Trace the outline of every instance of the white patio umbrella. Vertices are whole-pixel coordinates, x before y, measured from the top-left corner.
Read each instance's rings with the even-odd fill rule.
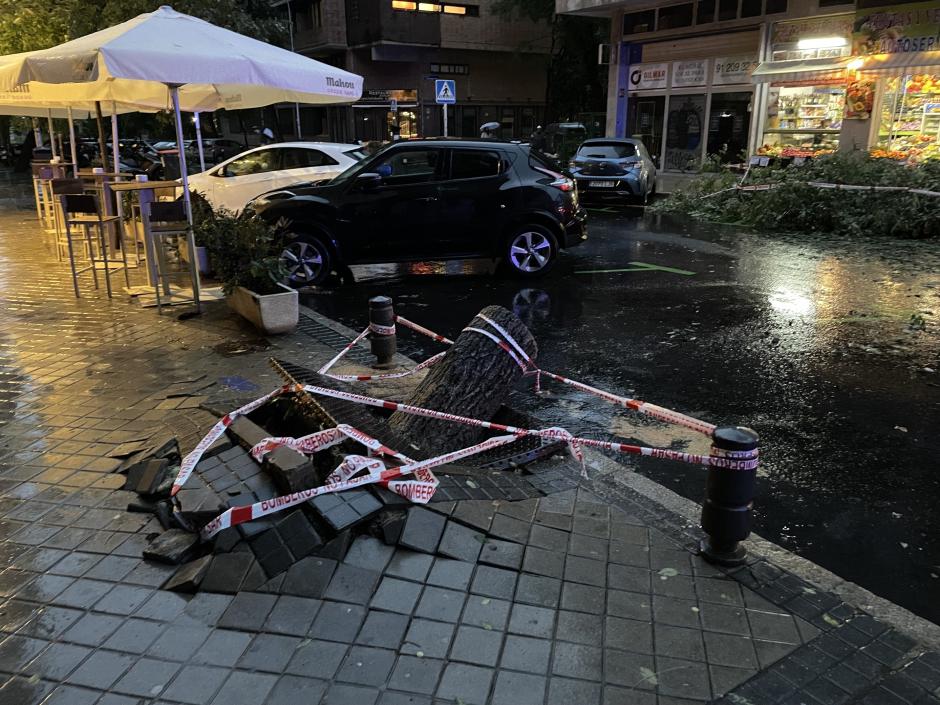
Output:
[[[259,107],[279,102],[326,104],[354,102],[362,95],[362,77],[221,28],[164,6],[155,11],[52,48],[9,57],[0,57],[0,91],[39,84],[55,84],[60,100],[67,102],[108,101],[147,108],[170,108],[174,110],[183,189],[187,215],[191,223],[191,210],[180,111],[201,112],[224,108],[231,109]],[[199,303],[198,275],[194,279],[194,298]],[[190,252],[196,252],[190,227]]]

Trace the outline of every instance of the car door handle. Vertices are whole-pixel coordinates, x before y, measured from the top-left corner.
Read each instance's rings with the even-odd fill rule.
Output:
[[[460,191],[461,189],[455,186],[450,187],[440,186],[439,191],[443,193],[455,193]]]
[[[433,196],[428,196],[426,197],[420,197],[415,199],[415,201],[420,202],[434,202],[438,200],[438,198]]]

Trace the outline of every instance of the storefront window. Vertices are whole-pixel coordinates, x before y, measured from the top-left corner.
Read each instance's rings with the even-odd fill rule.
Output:
[[[750,122],[750,108],[752,97],[752,92],[733,92],[731,93],[713,93],[709,115],[707,153],[718,156],[723,163],[743,161],[746,155]]]
[[[669,6],[660,8],[657,29],[662,30],[691,26],[693,15],[693,6],[691,2],[685,4]]]
[[[666,123],[666,143],[664,168],[670,170],[689,171],[698,169],[701,159],[706,97],[703,93],[694,95],[674,95],[670,98],[669,113]]]
[[[719,21],[733,20],[737,18],[738,6],[738,0],[720,0],[718,17]]]
[[[655,30],[655,10],[644,10],[638,12],[626,13],[623,18],[623,34],[628,35],[638,33],[650,32]]]
[[[768,114],[763,139],[762,153],[776,154],[788,152],[808,152],[817,153],[837,149],[845,102],[845,87],[839,83],[807,86],[773,86],[770,90],[768,100]]]
[[[763,9],[762,4],[763,6],[762,0],[741,0],[741,18],[758,16],[762,14]]]
[[[715,11],[716,5],[715,0],[699,0],[697,9],[696,24],[702,24],[714,22],[715,16]]]
[[[901,153],[898,157],[921,159],[931,157],[940,157],[940,74],[913,74],[886,79],[877,148]]]

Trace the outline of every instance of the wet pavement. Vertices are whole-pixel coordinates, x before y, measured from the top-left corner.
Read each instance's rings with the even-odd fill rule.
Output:
[[[179,319],[179,308],[162,315],[85,287],[75,300],[65,265],[55,262],[28,211],[0,212],[0,705],[691,705],[717,699],[720,704],[806,703],[808,705],[940,705],[940,655],[923,644],[931,630],[876,620],[861,607],[756,554],[746,567],[725,572],[707,564],[693,552],[699,535],[684,515],[618,481],[630,477],[621,467],[590,456],[591,479],[582,480],[572,463],[556,463],[578,487],[523,501],[439,499],[417,513],[441,532],[440,547],[391,546],[358,535],[348,552],[300,559],[288,571],[259,586],[250,570],[242,582],[205,586],[197,595],[168,592],[160,588],[177,569],[143,559],[140,553],[163,528],[149,513],[126,512],[138,498],[115,471],[127,445],[174,435],[186,451],[218,418],[206,408],[232,409],[279,384],[267,363],[268,355],[315,370],[350,340],[354,332],[305,309],[298,332],[264,341],[221,303],[207,305],[203,316]],[[575,397],[538,399],[545,412],[563,405],[561,417],[604,432],[627,422],[599,414]],[[547,318],[534,327],[544,335],[543,362],[561,366],[571,340]],[[640,376],[650,362],[640,356],[633,372],[638,393],[653,387],[654,376]],[[608,291],[590,275],[561,276],[553,281],[564,291],[572,276],[585,277],[588,292]],[[684,389],[658,401],[703,414],[709,408],[679,404]],[[654,440],[667,437],[653,424],[628,431]],[[453,277],[472,286],[504,285],[491,277]],[[588,361],[575,371],[586,378],[602,368]],[[469,533],[484,532],[486,540],[446,541]],[[192,483],[219,468],[197,467]],[[462,299],[454,315],[474,305],[472,297]],[[367,285],[322,299],[366,292]],[[541,297],[530,292],[516,306]],[[411,307],[415,319],[430,308]],[[605,384],[621,378],[610,370]]]
[[[354,267],[357,284],[303,297],[308,306],[359,329],[369,296],[392,295],[399,313],[450,337],[485,304],[501,304],[514,310],[531,328],[540,345],[539,366],[615,392],[635,396],[718,423],[750,425],[762,435],[762,478],[756,503],[756,532],[852,581],[935,622],[940,622],[940,462],[940,395],[938,315],[940,311],[940,243],[861,237],[856,240],[769,235],[639,216],[635,210],[606,207],[592,210],[589,243],[563,254],[555,270],[546,278],[523,282],[499,274],[485,261]],[[600,404],[571,389],[548,384],[548,393],[536,398],[527,388],[516,394],[515,403],[578,434],[606,438],[614,434],[672,448],[703,450],[701,441]],[[700,467],[643,458],[637,469],[693,501],[701,501],[705,477]],[[400,350],[420,358],[438,349],[406,335],[399,339]]]

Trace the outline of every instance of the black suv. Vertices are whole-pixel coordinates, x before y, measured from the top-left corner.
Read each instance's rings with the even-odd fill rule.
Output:
[[[320,283],[338,265],[471,258],[500,258],[517,275],[532,276],[548,272],[561,248],[570,247],[586,240],[586,214],[579,204],[575,182],[558,172],[552,160],[527,145],[493,140],[429,139],[392,143],[328,182],[302,184],[265,193],[248,204],[259,216],[272,223],[284,218],[293,240],[283,256],[290,272],[290,285],[301,286]]]

